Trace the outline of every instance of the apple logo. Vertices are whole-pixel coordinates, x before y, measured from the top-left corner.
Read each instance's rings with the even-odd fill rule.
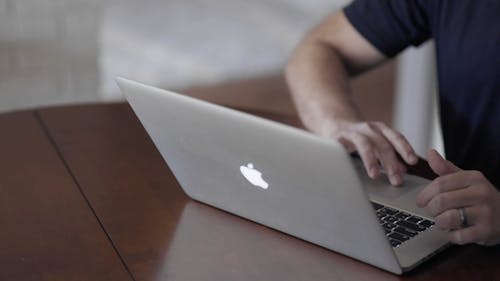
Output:
[[[242,174],[250,183],[263,189],[268,189],[269,185],[262,177],[262,173],[254,168],[253,164],[248,162],[247,166],[240,166],[240,170]]]

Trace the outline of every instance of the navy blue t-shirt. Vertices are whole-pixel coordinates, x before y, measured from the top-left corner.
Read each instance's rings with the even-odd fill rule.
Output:
[[[463,169],[482,171],[496,187],[500,188],[500,0],[356,0],[343,10],[353,26],[375,47],[387,56],[391,58],[410,45],[418,46],[432,37],[436,42],[441,118],[446,155],[448,159]]]

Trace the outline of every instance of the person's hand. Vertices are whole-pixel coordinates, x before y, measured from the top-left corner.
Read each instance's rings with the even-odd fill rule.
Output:
[[[453,243],[460,244],[475,243],[483,245],[494,245],[500,243],[500,194],[490,182],[485,178],[483,174],[477,171],[468,171],[462,170],[443,158],[435,150],[431,150],[428,155],[428,162],[435,173],[439,176],[420,192],[417,198],[417,205],[420,207],[425,207],[435,219],[436,226],[444,230],[449,231],[449,240]],[[467,223],[466,227],[462,225],[462,217],[460,213],[460,208],[463,208]]]
[[[406,172],[406,166],[398,159],[397,154],[401,155],[401,159],[408,164],[413,165],[418,162],[418,157],[405,137],[400,133],[380,122],[368,122],[338,121],[331,125],[325,134],[329,137],[336,139],[350,152],[357,151],[361,158],[365,168],[369,176],[374,179],[379,177],[381,168],[384,168],[391,184],[396,186],[401,185],[403,181],[403,177]]]

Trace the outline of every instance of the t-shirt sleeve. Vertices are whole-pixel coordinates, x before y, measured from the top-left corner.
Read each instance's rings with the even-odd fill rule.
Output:
[[[368,40],[371,44],[388,57],[394,56],[410,45],[417,46],[428,40],[431,36],[428,17],[428,12],[426,8],[425,0],[356,0],[344,8],[344,13],[349,21],[360,34]]]

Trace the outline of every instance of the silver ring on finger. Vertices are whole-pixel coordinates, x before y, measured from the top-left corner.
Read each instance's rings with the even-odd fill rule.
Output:
[[[462,228],[468,227],[469,226],[468,221],[468,219],[466,211],[464,207],[461,207],[457,209],[459,213],[461,225]]]

